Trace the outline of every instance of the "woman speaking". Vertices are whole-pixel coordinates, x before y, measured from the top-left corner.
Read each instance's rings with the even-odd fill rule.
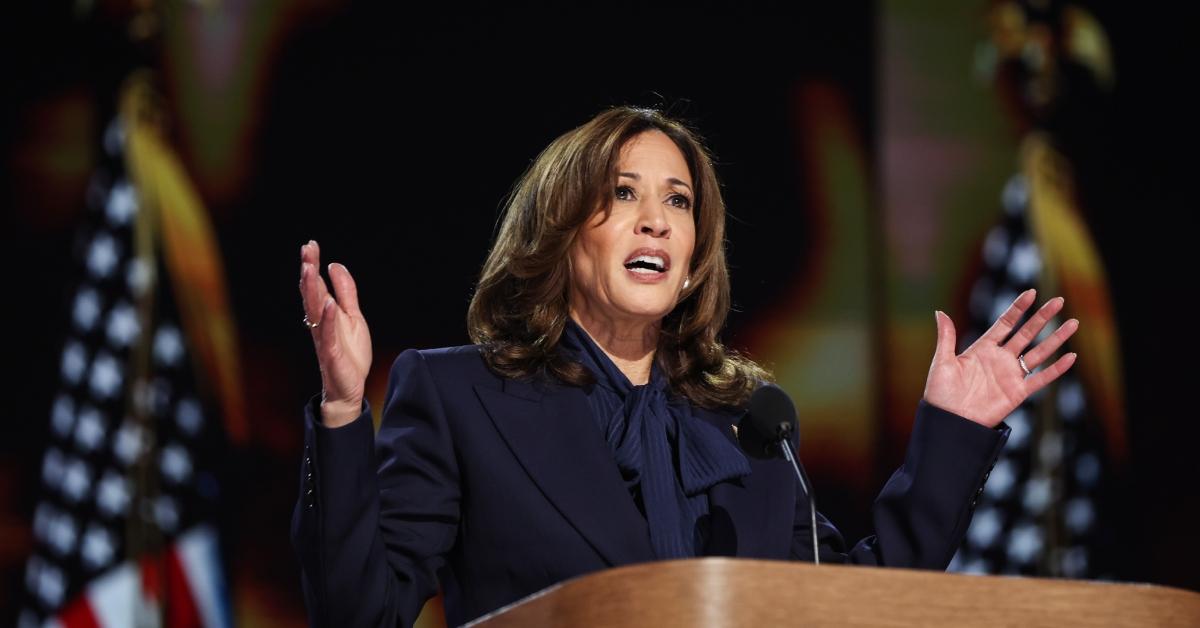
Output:
[[[442,586],[448,623],[460,624],[567,578],[634,562],[715,555],[812,561],[810,512],[787,461],[746,458],[732,433],[753,391],[769,379],[763,368],[723,347],[718,337],[729,309],[730,289],[723,242],[725,209],[707,150],[685,126],[651,109],[614,108],[556,139],[538,156],[514,189],[468,310],[470,346],[403,352],[393,364],[379,432],[375,434],[363,393],[372,358],[371,340],[350,272],[341,264],[328,265],[331,293],[319,271],[320,250],[314,241],[301,247],[300,289],[324,389],[306,408],[301,493],[291,527],[311,622],[329,626],[411,625],[426,600]],[[972,502],[1007,435],[1000,423],[1021,401],[1071,368],[1075,354],[1047,362],[1079,324],[1071,319],[1033,348],[1029,345],[1062,306],[1062,298],[1050,299],[1017,330],[1017,325],[1036,299],[1032,291],[1022,294],[986,334],[957,356],[953,322],[937,312],[937,344],[903,466],[890,478],[873,506],[874,535],[848,547],[834,526],[817,514],[820,560],[944,570],[970,522]]]

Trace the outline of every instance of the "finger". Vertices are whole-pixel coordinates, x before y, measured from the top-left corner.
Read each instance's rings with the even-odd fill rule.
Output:
[[[319,251],[319,246],[315,241],[311,240],[301,247],[301,274],[300,289],[304,305],[305,314],[313,322],[317,322],[326,296],[328,296],[328,291],[318,271],[320,258]]]
[[[1014,355],[1019,355],[1030,345],[1050,320],[1054,316],[1062,309],[1064,301],[1063,297],[1055,297],[1047,302],[1009,339],[1004,348],[1008,350]]]
[[[1058,350],[1063,344],[1078,329],[1079,323],[1077,319],[1070,319],[1064,323],[1050,336],[1024,354],[1024,359],[1029,369],[1035,369]]]
[[[1067,371],[1075,362],[1077,357],[1077,353],[1069,353],[1061,357],[1050,366],[1029,376],[1025,379],[1026,391],[1026,395],[1028,396],[1033,394],[1055,380]]]
[[[301,261],[309,263],[319,267],[320,256],[319,251],[319,244],[314,240],[310,240],[301,247]]]
[[[302,262],[300,287],[305,315],[311,323],[319,323],[321,319],[321,312],[325,301],[329,296],[324,280],[320,277],[316,267],[309,262]]]
[[[319,244],[314,240],[310,240],[301,247],[301,260],[302,266],[306,263],[310,264],[315,268],[320,268],[320,253]],[[322,304],[319,303],[315,305],[320,308]]]
[[[937,339],[935,351],[935,358],[943,360],[955,358],[956,352],[956,332],[953,322],[948,315],[940,311],[935,311],[935,319],[937,327]]]
[[[313,274],[317,281],[316,282],[320,295],[320,300],[317,301],[318,307],[324,307],[325,300],[330,296],[327,285],[324,280],[317,271],[320,267],[320,250],[319,243],[314,240],[310,240],[309,245],[314,272]]]
[[[989,341],[999,345],[1020,320],[1023,315],[1036,299],[1036,292],[1033,288],[1019,295],[1001,317],[981,336],[980,340]]]
[[[359,309],[357,289],[356,284],[348,270],[343,264],[333,263],[329,265],[328,272],[340,306],[347,314],[354,316],[361,316]]]
[[[332,297],[327,297],[319,315],[321,323],[313,330],[317,336],[322,365],[323,369],[333,355],[332,354],[337,351],[336,342],[337,337],[335,328],[337,323],[338,309],[336,303]]]

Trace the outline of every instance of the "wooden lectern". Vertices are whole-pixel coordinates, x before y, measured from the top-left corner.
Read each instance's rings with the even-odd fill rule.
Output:
[[[707,558],[632,565],[584,576],[550,587],[470,623],[481,628],[518,627],[694,627],[835,626],[1039,626],[1200,626],[1200,593],[1162,586],[1022,577],[974,576],[915,570],[717,558]]]

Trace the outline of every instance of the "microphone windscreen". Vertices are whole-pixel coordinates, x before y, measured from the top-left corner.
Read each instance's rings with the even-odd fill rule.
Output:
[[[777,448],[773,446],[785,435],[794,433],[797,421],[795,406],[789,396],[780,388],[773,384],[765,384],[752,393],[746,414],[739,423],[738,436],[739,444],[747,454],[757,458],[769,458],[777,456]]]

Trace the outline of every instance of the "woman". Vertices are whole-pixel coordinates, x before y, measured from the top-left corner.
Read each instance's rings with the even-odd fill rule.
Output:
[[[731,427],[765,372],[724,348],[716,338],[729,307],[729,286],[723,248],[724,210],[711,160],[688,129],[654,111],[617,107],[556,139],[517,183],[468,312],[472,346],[404,352],[393,365],[382,423],[375,437],[363,395],[372,349],[352,277],[343,265],[328,266],[336,300],[319,275],[319,248],[314,241],[303,246],[300,287],[322,374],[323,396],[306,407],[302,494],[293,521],[293,540],[301,559],[305,592],[312,622],[323,625],[408,625],[441,583],[449,623],[461,623],[567,578],[617,565],[659,559],[709,555],[812,560],[808,512],[787,462],[748,459],[737,449]],[[955,332],[949,317],[937,312],[938,342],[905,463],[890,480],[874,506],[875,535],[848,549],[834,526],[818,515],[821,560],[944,569],[967,527],[973,500],[1006,437],[1000,421],[1026,397],[1070,368],[1073,353],[1031,376],[1078,326],[1071,320],[1027,353],[1020,354],[1063,305],[1053,298],[1006,340],[1036,296],[1023,293],[988,333],[961,355],[955,355]]]

